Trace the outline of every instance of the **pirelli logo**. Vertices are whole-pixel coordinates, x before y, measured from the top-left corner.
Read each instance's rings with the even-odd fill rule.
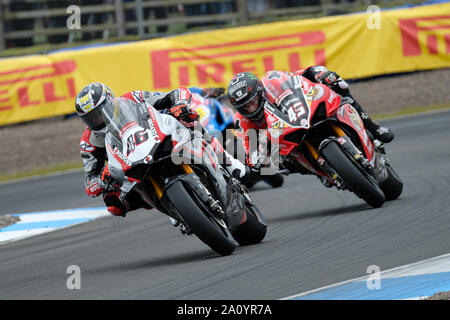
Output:
[[[150,55],[152,68],[152,82],[155,89],[171,88],[177,86],[188,86],[195,82],[201,85],[210,82],[223,83],[229,80],[224,77],[226,72],[234,74],[245,71],[254,72],[262,69],[266,71],[282,68],[286,69],[286,61],[289,71],[294,71],[313,64],[326,64],[324,44],[326,39],[324,31],[310,31],[308,32],[298,33],[279,36],[264,37],[246,40],[211,45],[186,48],[178,48],[152,51]],[[305,65],[302,60],[306,61]]]
[[[440,16],[426,17],[407,19],[399,19],[399,26],[401,34],[403,53],[404,57],[414,56],[418,56],[426,54],[432,55],[445,54],[450,54],[450,15],[442,15]]]
[[[75,98],[76,94],[75,83],[73,74],[76,69],[76,63],[71,60],[45,64],[41,64],[28,67],[18,68],[4,71],[0,71],[0,111],[11,110],[16,103],[20,107],[24,107],[33,106]]]

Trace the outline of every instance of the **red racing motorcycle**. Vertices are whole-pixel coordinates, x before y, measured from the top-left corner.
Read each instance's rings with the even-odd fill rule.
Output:
[[[382,143],[374,138],[366,129],[357,111],[339,95],[325,85],[314,83],[299,75],[292,77],[285,73],[274,71],[266,74],[262,81],[266,91],[268,100],[264,107],[265,116],[267,123],[267,135],[272,143],[278,139],[279,162],[282,169],[303,174],[313,174],[319,177],[326,186],[333,187],[343,190],[349,190],[373,207],[381,207],[386,200],[392,200],[399,197],[403,189],[403,182],[393,168],[387,157]]]

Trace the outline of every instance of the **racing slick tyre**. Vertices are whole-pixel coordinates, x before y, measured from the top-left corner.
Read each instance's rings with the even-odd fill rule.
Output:
[[[229,239],[226,234],[218,224],[212,217],[207,216],[197,204],[189,193],[186,189],[181,181],[175,181],[166,191],[166,195],[175,207],[177,211],[191,231],[202,241],[217,253],[223,256],[229,255],[235,250],[235,242],[233,239]]]
[[[267,230],[267,226],[258,208],[254,205],[246,201],[245,210],[246,216],[245,220],[242,224],[238,226],[236,230],[231,232],[234,238],[241,246],[255,244],[260,243],[264,238],[266,234]]]
[[[324,146],[321,152],[324,158],[328,161],[329,165],[334,168],[345,184],[351,191],[364,200],[370,205],[375,208],[381,207],[385,201],[385,196],[383,192],[373,179],[373,181],[366,177],[352,160],[350,160],[337,144],[337,143],[333,141]]]
[[[387,201],[394,200],[398,198],[402,192],[403,188],[403,183],[402,181],[396,172],[390,165],[386,165],[386,168],[388,173],[388,177],[385,181],[380,184],[380,186],[384,194]]]

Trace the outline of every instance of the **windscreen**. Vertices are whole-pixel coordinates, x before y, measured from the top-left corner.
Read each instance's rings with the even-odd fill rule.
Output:
[[[123,133],[128,128],[136,123],[139,117],[138,113],[138,109],[135,103],[129,99],[121,97],[113,100],[115,101],[112,104],[108,104],[102,108],[102,115],[107,126],[109,130],[116,138],[120,140]]]

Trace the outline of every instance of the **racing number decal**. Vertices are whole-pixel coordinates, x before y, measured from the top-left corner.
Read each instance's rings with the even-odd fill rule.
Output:
[[[130,135],[127,140],[127,157],[134,151],[136,146],[132,135]]]
[[[135,140],[136,144],[136,146],[148,140],[148,132],[147,134],[146,130],[143,130],[136,132],[134,135]]]
[[[129,156],[135,149],[138,145],[148,140],[148,133],[144,130],[140,130],[142,131],[137,131],[134,135],[130,135],[127,140],[127,156]]]
[[[292,105],[288,110],[289,121],[292,122],[294,122],[301,117],[306,113],[304,106],[300,103],[299,103]]]

